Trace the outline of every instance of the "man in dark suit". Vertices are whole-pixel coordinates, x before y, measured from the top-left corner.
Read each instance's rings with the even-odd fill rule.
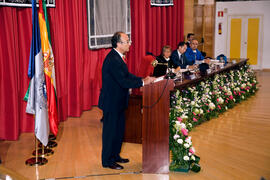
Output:
[[[181,42],[178,44],[178,48],[172,52],[171,59],[174,65],[174,68],[179,69],[179,66],[182,70],[183,69],[189,68],[190,65],[193,65],[191,64],[187,61],[186,55],[185,57],[185,52],[187,48],[187,46],[185,42]]]
[[[188,33],[187,36],[187,40],[186,44],[189,49],[191,42],[194,38],[195,34],[193,33]]]
[[[134,75],[129,72],[124,58],[129,49],[131,42],[129,39],[128,35],[122,32],[116,32],[113,36],[111,40],[113,49],[109,53],[106,57],[103,63],[102,70],[102,87],[99,99],[98,107],[103,110],[103,114],[104,116],[103,121],[102,144],[102,165],[104,168],[119,169],[123,169],[123,167],[117,163],[128,163],[129,160],[120,157],[121,148],[124,134],[125,122],[124,112],[128,105],[129,92],[129,88],[138,88],[142,86],[150,83],[154,81],[154,78],[146,77],[148,78],[143,79]]]

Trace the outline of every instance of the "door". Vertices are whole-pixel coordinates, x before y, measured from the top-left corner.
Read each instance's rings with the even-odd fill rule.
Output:
[[[249,64],[250,62],[252,68],[257,69],[261,69],[261,63],[262,57],[261,59],[262,42],[261,38],[262,32],[261,34],[262,24],[262,16],[250,16],[246,15],[248,16],[228,16],[227,47],[227,54],[229,58],[249,58]]]

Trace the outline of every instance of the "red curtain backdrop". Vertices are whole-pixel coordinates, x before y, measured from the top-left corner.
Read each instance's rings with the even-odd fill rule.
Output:
[[[110,49],[88,50],[87,21],[87,5],[86,0],[80,1],[68,1],[60,0],[56,2],[56,8],[48,8],[52,40],[52,44],[55,60],[57,91],[59,117],[61,121],[65,120],[68,116],[74,116],[79,117],[84,110],[89,110],[93,105],[97,105],[99,93],[101,86],[101,70],[103,61]],[[29,56],[32,30],[32,13],[31,8],[0,7],[0,139],[9,140],[17,140],[21,132],[33,132],[34,128],[34,121],[32,116],[25,113],[26,102],[22,101],[28,87],[29,80],[27,74]],[[175,48],[178,42],[183,39],[184,0],[174,0],[174,6],[168,7],[150,7],[150,0],[131,0],[132,45],[128,57],[128,66],[131,72],[136,74],[140,67],[140,61],[147,51],[151,52],[155,54],[159,54],[162,46],[168,44]]]

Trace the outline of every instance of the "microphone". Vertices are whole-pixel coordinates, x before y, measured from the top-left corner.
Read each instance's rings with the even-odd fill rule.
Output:
[[[168,66],[168,63],[160,63],[156,60],[158,59],[156,59],[151,62],[151,63],[153,67],[156,67],[158,65],[163,65]]]

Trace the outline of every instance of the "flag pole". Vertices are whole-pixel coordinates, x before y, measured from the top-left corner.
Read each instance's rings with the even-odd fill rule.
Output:
[[[38,141],[35,135],[35,157],[30,158],[25,161],[25,164],[29,166],[35,166],[33,165],[40,166],[44,165],[48,163],[48,160],[47,159],[43,157],[39,157],[38,152]]]
[[[36,154],[37,153],[39,157],[40,156],[44,157],[46,156],[50,156],[54,154],[54,152],[51,148],[47,146],[43,146],[42,143],[38,143],[39,148],[37,152],[36,152],[36,150],[33,151],[32,155],[35,156]]]

